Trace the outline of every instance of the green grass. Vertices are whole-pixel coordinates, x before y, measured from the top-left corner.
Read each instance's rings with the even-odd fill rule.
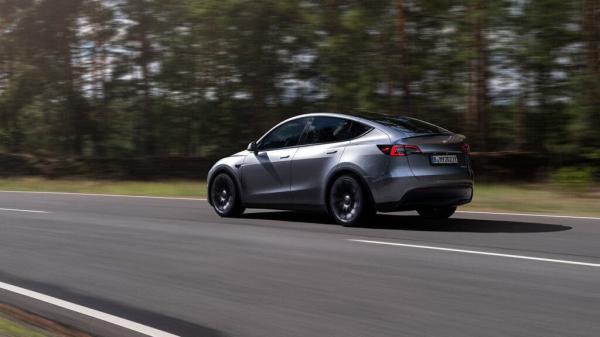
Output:
[[[530,185],[524,184],[476,184],[474,201],[461,209],[465,210],[480,211],[515,212],[592,216],[600,216],[600,193],[568,191],[545,184]],[[156,196],[177,197],[190,197],[201,198],[206,196],[206,183],[197,181],[169,181],[147,182],[126,181],[63,179],[23,178],[16,178],[12,179],[0,179],[0,190],[33,191],[45,191],[91,193]]]
[[[206,186],[204,182],[196,181],[168,181],[150,182],[128,181],[95,180],[65,179],[24,178],[11,178],[7,179],[0,179],[0,190],[23,191],[42,191],[63,192],[86,193],[157,196],[174,197],[190,197],[201,198],[206,196]]]
[[[483,211],[515,212],[549,214],[575,215],[584,216],[600,216],[600,194],[589,192],[580,192],[564,190],[559,190],[551,185],[494,185],[476,184],[475,189],[474,199],[472,203],[462,208],[464,210]]]
[[[6,319],[0,315],[0,337],[54,337],[54,334],[46,333],[37,328],[31,327],[23,323],[18,322]]]

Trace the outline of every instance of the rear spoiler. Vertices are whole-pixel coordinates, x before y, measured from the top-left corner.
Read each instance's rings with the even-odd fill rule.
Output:
[[[401,138],[402,142],[407,142],[414,141],[418,139],[426,140],[431,141],[432,139],[441,140],[445,138],[447,139],[444,143],[448,142],[449,143],[456,143],[463,142],[467,137],[461,134],[447,133],[440,133],[438,134],[420,134],[410,135],[406,137]]]

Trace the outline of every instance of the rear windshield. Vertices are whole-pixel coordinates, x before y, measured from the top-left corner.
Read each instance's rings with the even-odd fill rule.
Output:
[[[419,120],[408,117],[396,117],[380,115],[370,115],[367,119],[408,134],[447,134],[452,132],[432,124]]]

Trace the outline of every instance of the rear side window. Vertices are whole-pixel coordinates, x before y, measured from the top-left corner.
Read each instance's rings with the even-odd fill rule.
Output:
[[[366,133],[372,129],[370,126],[367,126],[358,122],[353,122],[350,131],[349,135],[349,139],[353,139],[358,137]]]
[[[344,119],[332,117],[315,117],[312,121],[301,144],[314,144],[336,142],[348,140],[352,124],[352,121]]]
[[[450,133],[450,131],[429,123],[415,119],[407,117],[386,117],[383,116],[379,117],[370,119],[378,123],[395,129],[408,134],[445,134]]]
[[[306,125],[307,120],[305,117],[301,119],[293,120],[278,127],[265,136],[258,145],[258,149],[262,151],[295,146],[297,145]]]

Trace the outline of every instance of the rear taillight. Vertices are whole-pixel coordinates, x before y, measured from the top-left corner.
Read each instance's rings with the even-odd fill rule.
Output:
[[[401,145],[395,144],[397,145],[378,145],[378,148],[385,154],[393,157],[404,156],[421,153],[421,151],[418,146],[410,145]]]
[[[468,144],[464,143],[462,144],[461,145],[461,151],[465,154],[467,155],[470,154],[470,146]]]

